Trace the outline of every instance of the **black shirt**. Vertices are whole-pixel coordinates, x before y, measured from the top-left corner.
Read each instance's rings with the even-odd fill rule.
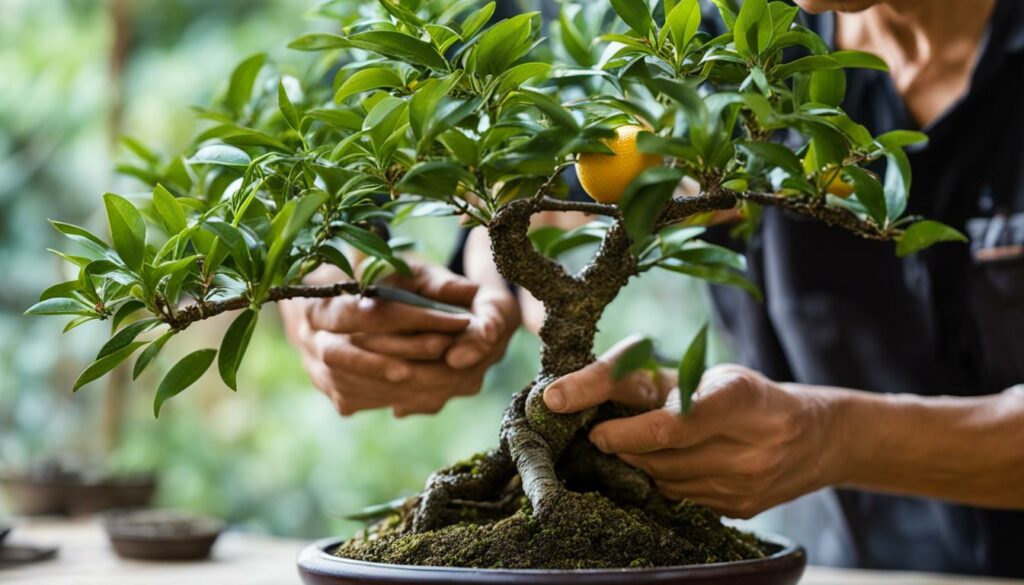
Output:
[[[892,244],[865,241],[847,233],[774,209],[766,209],[760,231],[745,245],[751,276],[766,294],[762,305],[735,289],[712,287],[717,320],[727,333],[740,362],[774,379],[883,392],[970,396],[994,393],[1024,381],[1024,250],[1024,171],[1024,5],[1018,0],[999,0],[985,36],[983,48],[966,95],[926,129],[930,143],[908,152],[914,173],[909,212],[948,223],[970,234],[972,245],[942,244],[906,259],[896,258]],[[872,568],[903,569],[1024,577],[1024,512],[989,510],[924,499],[837,490],[841,522],[821,526],[821,539],[834,541],[825,531],[846,531],[840,540],[851,544],[814,561]],[[886,72],[847,70],[848,92],[843,108],[875,134],[916,126]],[[808,17],[808,25],[833,44],[834,15]]]

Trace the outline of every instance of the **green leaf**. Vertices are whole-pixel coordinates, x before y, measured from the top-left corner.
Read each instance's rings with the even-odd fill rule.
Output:
[[[142,333],[161,323],[161,320],[157,318],[147,318],[132,323],[126,326],[110,338],[102,347],[96,357],[97,361],[127,346],[134,341]]]
[[[245,238],[239,229],[231,224],[218,219],[212,219],[202,223],[202,228],[217,236],[222,244],[226,246],[240,273],[244,276],[250,277],[254,276],[253,260]]]
[[[352,46],[346,38],[335,34],[321,33],[308,33],[297,38],[288,44],[288,47],[294,49],[302,51],[319,51],[343,48],[347,48]]]
[[[748,293],[759,302],[763,302],[763,295],[757,286],[741,274],[725,266],[690,264],[670,261],[666,262],[659,262],[658,267],[690,276],[716,284],[736,287]]]
[[[579,126],[572,114],[567,110],[553,97],[530,90],[523,89],[514,95],[521,96],[538,108],[544,114],[550,119],[552,123],[575,132],[577,131]]]
[[[469,54],[469,70],[481,76],[498,75],[504,72],[518,60],[527,54],[532,47],[533,20],[538,13],[532,12],[518,15],[500,22],[485,31]]]
[[[232,323],[226,332],[222,342],[218,356],[218,369],[221,377],[227,386],[233,390],[237,390],[236,381],[237,372],[245,354],[258,319],[258,310],[249,309],[242,312]]]
[[[374,233],[351,224],[342,224],[338,236],[357,249],[370,256],[382,259],[407,275],[410,269],[402,260],[394,256],[390,247],[381,237]]]
[[[681,413],[685,415],[691,411],[693,396],[699,386],[700,381],[706,369],[707,351],[707,334],[708,326],[706,322],[699,330],[688,346],[679,364],[678,370],[677,385],[680,401]]]
[[[232,73],[225,102],[230,109],[238,114],[251,98],[256,78],[266,59],[266,55],[261,53],[250,57],[238,65]]]
[[[810,74],[809,93],[811,101],[830,106],[838,106],[842,103],[846,89],[846,80],[845,73],[840,69],[814,71]]]
[[[111,326],[112,331],[116,331],[125,319],[137,311],[146,307],[143,302],[132,299],[126,302],[119,307],[112,319]]]
[[[772,75],[778,79],[785,79],[797,73],[816,71],[822,71],[840,69],[840,63],[830,56],[822,55],[811,55],[796,59],[792,61],[778,65],[772,69]]]
[[[111,236],[114,247],[120,257],[131,270],[140,271],[143,263],[146,238],[146,227],[142,215],[131,202],[124,198],[111,193],[106,193],[103,197],[107,213]]]
[[[499,95],[504,94],[517,89],[528,80],[546,75],[551,69],[551,65],[547,63],[537,62],[527,62],[514,66],[501,74],[497,90]]]
[[[288,126],[294,130],[299,131],[299,115],[294,105],[290,99],[285,88],[283,81],[279,81],[278,86],[278,105],[284,119]]]
[[[722,19],[726,26],[730,31],[734,30],[737,17],[734,7],[734,3],[730,0],[711,0],[718,10]]]
[[[882,186],[872,174],[858,167],[848,167],[843,170],[844,174],[854,187],[855,196],[864,206],[868,213],[876,222],[880,226],[885,226],[887,217],[886,200]]]
[[[567,52],[575,62],[588,68],[594,64],[594,60],[590,50],[590,44],[584,39],[575,22],[575,17],[580,11],[580,6],[575,4],[562,4],[559,16],[559,29],[561,41]]]
[[[140,347],[146,344],[146,342],[132,342],[114,352],[95,361],[82,372],[74,384],[73,391],[77,391],[81,387],[90,382],[104,375],[109,372],[126,359]]]
[[[634,31],[643,37],[647,37],[650,32],[653,25],[653,20],[650,12],[650,8],[645,0],[611,0],[612,7],[622,20]]]
[[[762,162],[765,166],[781,168],[794,176],[803,176],[803,170],[801,161],[790,149],[780,144],[760,141],[744,141],[736,143],[737,148],[746,154],[749,159]]]
[[[97,236],[84,228],[71,224],[66,223],[51,219],[49,222],[56,229],[73,241],[98,254],[103,255],[109,252],[109,246]]]
[[[351,278],[356,278],[351,264],[343,251],[334,246],[332,243],[328,242],[318,249],[318,253],[324,260],[340,269]]]
[[[168,235],[175,235],[185,230],[187,226],[187,220],[183,208],[174,196],[163,186],[158,184],[154,189],[152,196],[153,203],[159,217]]]
[[[492,1],[483,6],[483,7],[466,18],[461,25],[463,39],[467,40],[482,28],[491,18],[497,5]]]
[[[384,67],[372,67],[357,71],[340,84],[335,93],[334,100],[340,103],[350,96],[375,89],[386,88],[398,88],[404,86],[401,77],[392,69]]]
[[[628,185],[620,202],[625,230],[634,243],[642,241],[652,230],[656,221],[684,175],[682,169],[663,167],[653,167],[645,170]]]
[[[867,52],[856,50],[842,50],[830,53],[831,58],[835,60],[844,68],[857,68],[872,69],[882,71],[888,71],[889,69],[886,62],[876,55]]]
[[[698,0],[682,0],[668,14],[666,18],[666,26],[678,51],[681,53],[697,33],[701,23],[701,12]]]
[[[655,357],[653,340],[645,338],[630,346],[622,353],[613,366],[612,373],[613,380],[620,380],[631,373],[640,370],[648,370],[654,373],[658,371],[659,365]]]
[[[888,218],[893,221],[902,216],[907,206],[911,185],[911,168],[906,153],[896,148],[886,153],[887,165],[884,183],[884,189]]]
[[[370,30],[353,35],[348,38],[349,43],[353,46],[414,64],[441,70],[447,69],[448,63],[432,45],[415,37],[397,31],[379,30]]]
[[[191,164],[212,164],[233,167],[248,167],[251,161],[249,155],[244,151],[236,147],[223,144],[216,144],[201,148],[189,161]]]
[[[418,86],[408,105],[410,127],[416,140],[421,140],[426,135],[429,125],[439,113],[438,108],[442,100],[459,80],[461,74],[457,73],[442,79],[430,79]]]
[[[171,368],[158,387],[154,402],[154,416],[158,419],[161,408],[165,402],[193,384],[202,376],[212,363],[217,351],[213,349],[201,349],[187,355]]]
[[[253,299],[258,303],[263,302],[267,292],[280,268],[284,258],[301,229],[307,226],[321,205],[326,202],[328,195],[322,191],[313,191],[300,198],[289,200],[274,219],[270,236],[269,247],[262,277]]]
[[[178,332],[174,330],[169,330],[163,334],[147,346],[136,361],[132,373],[132,379],[136,380],[146,368],[155,358],[169,339]]]
[[[967,237],[959,231],[949,226],[939,222],[930,220],[923,220],[912,224],[901,236],[897,245],[897,255],[902,258],[941,242],[968,242]]]
[[[927,143],[929,140],[928,135],[922,132],[903,130],[894,130],[878,136],[875,140],[881,148],[888,151],[903,148],[914,144]]]
[[[736,50],[740,55],[749,59],[759,55],[758,38],[758,30],[765,12],[767,4],[766,0],[744,0],[736,19],[733,31]],[[766,27],[771,23],[765,23]]]
[[[56,298],[48,298],[37,303],[25,311],[25,315],[92,315],[96,313],[92,308],[78,300],[67,298],[60,297]]]

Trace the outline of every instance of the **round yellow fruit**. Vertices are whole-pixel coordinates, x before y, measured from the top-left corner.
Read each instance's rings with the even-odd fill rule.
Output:
[[[840,172],[835,172],[834,177],[828,184],[826,188],[826,192],[840,198],[848,198],[854,193],[854,187],[843,179]]]
[[[637,125],[627,125],[616,128],[616,137],[602,140],[615,154],[585,153],[579,155],[576,165],[577,175],[584,190],[595,200],[602,203],[613,204],[619,202],[626,188],[644,169],[661,164],[661,156],[639,152],[637,148],[637,134],[645,128]]]

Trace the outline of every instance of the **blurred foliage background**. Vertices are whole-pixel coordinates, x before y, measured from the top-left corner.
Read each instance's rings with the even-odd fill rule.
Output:
[[[52,217],[93,228],[102,227],[102,192],[133,194],[143,185],[115,173],[116,163],[131,156],[116,140],[122,133],[171,154],[184,149],[197,121],[188,106],[207,103],[224,88],[234,64],[255,52],[266,51],[279,62],[300,72],[310,57],[284,48],[299,33],[332,25],[307,18],[316,2],[299,0],[0,0],[0,272],[7,280],[0,288],[0,467],[19,468],[56,457],[115,471],[157,471],[161,482],[157,503],[221,516],[238,525],[281,535],[312,537],[351,532],[357,525],[340,519],[344,513],[418,490],[432,470],[496,444],[500,416],[511,394],[531,379],[538,364],[538,340],[522,332],[515,337],[505,360],[492,371],[480,395],[451,402],[438,416],[396,420],[387,412],[367,412],[343,420],[310,383],[278,325],[259,328],[240,375],[238,394],[231,393],[213,373],[174,401],[158,422],[150,414],[156,375],[127,388],[124,372],[70,394],[72,382],[106,337],[106,324],[88,325],[62,337],[60,320],[21,316],[62,268],[56,257],[43,251],[59,240],[45,220]],[[601,326],[598,351],[637,331],[655,338],[665,355],[679,355],[707,313],[706,295],[691,281],[666,273],[651,273],[628,287],[607,312]],[[404,232],[422,240],[421,255],[445,262],[456,234],[454,220],[427,219],[405,223]],[[216,319],[203,324],[213,346],[230,320]],[[192,348],[168,346],[164,368]]]

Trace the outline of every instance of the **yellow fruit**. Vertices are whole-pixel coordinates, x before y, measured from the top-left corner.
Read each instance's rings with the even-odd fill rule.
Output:
[[[837,170],[833,176],[832,180],[828,184],[826,188],[826,192],[840,198],[848,198],[854,193],[854,186],[847,182],[841,177],[841,173]],[[828,180],[829,173],[824,174],[824,180]]]
[[[583,188],[594,200],[603,203],[618,203],[627,187],[644,169],[661,164],[661,156],[639,152],[637,148],[637,134],[645,128],[637,125],[626,125],[616,128],[616,137],[602,140],[613,151],[614,155],[599,153],[584,153],[579,155],[576,167],[578,177]]]

